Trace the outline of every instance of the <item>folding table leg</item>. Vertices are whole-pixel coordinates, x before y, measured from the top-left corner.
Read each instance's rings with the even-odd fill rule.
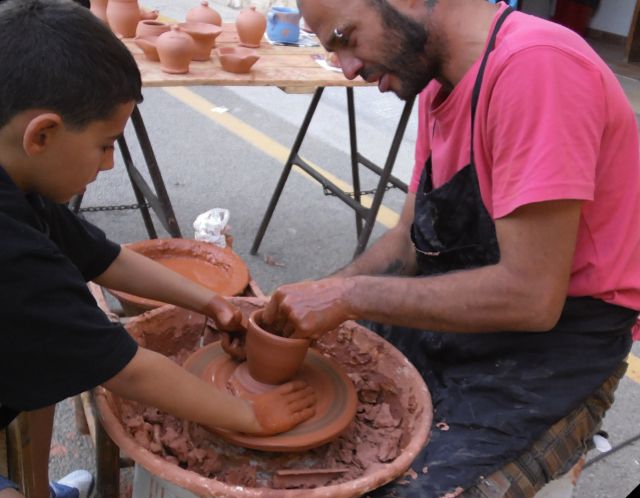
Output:
[[[298,158],[298,153],[318,104],[325,87],[319,87],[315,91],[301,127],[297,135],[293,146],[286,162],[275,190],[273,193],[270,201],[257,233],[249,254],[255,255],[257,252],[284,187],[293,166]]]
[[[347,98],[348,116],[349,128],[350,146],[351,162],[353,186],[354,197],[355,201],[361,204],[361,194],[358,157],[357,138],[355,110],[353,91],[352,87],[346,87]],[[355,209],[356,231],[359,240],[362,231],[362,227],[363,217],[359,211]]]

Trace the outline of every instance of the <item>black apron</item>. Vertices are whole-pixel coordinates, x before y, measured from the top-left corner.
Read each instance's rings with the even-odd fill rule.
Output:
[[[587,297],[567,299],[559,322],[551,331],[544,333],[503,332],[497,333],[438,333],[366,323],[401,350],[420,371],[430,390],[434,406],[434,425],[429,442],[411,466],[419,476],[405,484],[392,483],[371,493],[370,497],[438,497],[459,487],[467,489],[482,476],[487,477],[527,450],[543,432],[574,409],[609,377],[625,358],[631,347],[631,329],[638,312]],[[496,264],[500,255],[494,223],[482,201],[473,155],[473,135],[475,114],[483,76],[488,57],[494,47],[497,33],[512,9],[507,8],[497,21],[481,63],[473,90],[471,108],[471,147],[470,162],[441,187],[433,189],[431,158],[427,160],[416,196],[414,222],[411,231],[421,276],[426,276]],[[436,426],[439,422],[446,422],[445,431]]]

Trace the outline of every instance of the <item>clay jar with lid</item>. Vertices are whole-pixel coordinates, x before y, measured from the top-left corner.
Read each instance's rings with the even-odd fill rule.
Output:
[[[108,22],[106,13],[107,5],[108,0],[90,0],[90,11],[97,17],[107,24]]]
[[[215,10],[209,7],[209,2],[206,0],[202,0],[199,6],[190,9],[186,15],[185,20],[188,22],[200,22],[222,26],[222,19],[219,13]]]
[[[225,71],[239,74],[248,73],[253,65],[259,58],[257,51],[253,49],[244,47],[222,47],[216,50],[216,51],[222,67]]]
[[[247,9],[242,10],[237,17],[235,25],[240,41],[240,45],[247,47],[255,48],[259,47],[261,41],[266,29],[266,17],[261,13],[256,11],[255,6],[252,6]]]
[[[177,25],[171,25],[171,30],[159,36],[156,42],[156,46],[161,65],[161,69],[165,72],[173,74],[181,74],[189,72],[189,64],[195,52],[195,43],[190,35],[181,31]]]
[[[134,38],[137,25],[140,20],[140,11],[137,0],[109,0],[107,5],[106,12],[108,23],[112,30],[117,33],[126,38]]]
[[[263,310],[259,309],[253,312],[249,318],[247,330],[245,346],[248,370],[253,379],[264,384],[277,385],[287,382],[295,376],[304,361],[309,347],[308,339],[287,338],[273,334],[262,327],[262,316]]]
[[[216,37],[220,35],[222,31],[221,27],[212,24],[200,22],[185,22],[178,25],[182,31],[191,36],[195,44],[195,51],[192,57],[192,60],[199,61],[205,61],[210,59],[211,51],[215,44]]]

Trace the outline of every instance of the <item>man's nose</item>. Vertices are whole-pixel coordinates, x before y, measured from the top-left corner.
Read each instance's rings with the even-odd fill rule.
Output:
[[[363,68],[363,64],[362,61],[347,51],[339,51],[337,53],[343,73],[347,79],[351,80],[355,79]]]

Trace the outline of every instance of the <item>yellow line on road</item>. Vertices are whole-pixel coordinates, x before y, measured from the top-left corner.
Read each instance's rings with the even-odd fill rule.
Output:
[[[628,367],[626,374],[630,379],[640,384],[640,358],[631,353],[630,353],[627,359]]]
[[[284,165],[290,153],[290,149],[236,117],[229,112],[215,112],[217,105],[184,87],[168,87],[163,90],[201,114],[218,124]],[[397,224],[399,217],[398,213],[381,204],[376,220],[387,228],[391,228]],[[344,191],[353,191],[352,186],[319,166],[304,159],[308,164],[326,178]],[[294,171],[302,175],[311,181],[316,182],[312,177],[298,168],[293,168]],[[372,200],[369,196],[364,196],[361,200],[366,207],[370,207]]]

